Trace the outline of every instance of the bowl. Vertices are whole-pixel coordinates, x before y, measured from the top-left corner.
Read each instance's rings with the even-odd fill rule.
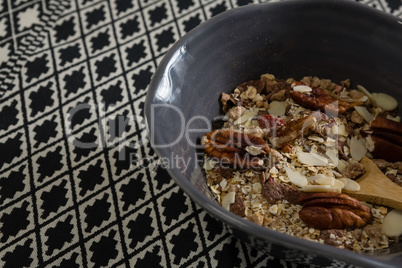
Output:
[[[224,12],[199,25],[174,44],[160,63],[150,83],[145,104],[145,114],[151,145],[167,165],[169,174],[191,199],[218,220],[224,223],[235,236],[262,251],[288,261],[325,266],[339,262],[368,267],[386,267],[399,266],[402,260],[402,243],[396,244],[386,250],[369,253],[358,253],[312,242],[287,235],[262,227],[241,218],[219,206],[207,187],[199,159],[203,157],[199,144],[201,138],[221,115],[219,101],[221,92],[230,92],[240,83],[259,78],[261,74],[271,73],[280,78],[293,77],[297,79],[308,75],[340,81],[349,78],[352,82],[363,85],[370,91],[387,93],[402,101],[402,21],[395,17],[354,1],[344,0],[296,0],[245,6]]]

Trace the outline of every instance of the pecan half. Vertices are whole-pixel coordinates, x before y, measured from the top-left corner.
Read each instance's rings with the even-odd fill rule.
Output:
[[[270,142],[277,148],[282,148],[286,144],[302,136],[307,136],[308,133],[316,127],[317,119],[312,115],[310,115],[288,123],[277,128],[277,130],[270,133]]]
[[[381,158],[393,162],[402,161],[402,123],[391,120],[384,117],[377,116],[370,124],[371,138],[374,144],[374,149],[372,152],[373,156],[377,158]]]
[[[314,110],[320,110],[325,113],[331,115],[341,114],[354,107],[363,103],[359,102],[354,102],[352,103],[341,100],[335,96],[331,95],[329,91],[323,89],[309,86],[313,89],[310,93],[303,93],[295,91],[290,91],[289,93],[291,98],[298,104],[306,108]],[[305,83],[300,82],[296,82],[297,85],[302,85]]]
[[[325,230],[328,229],[362,228],[372,220],[372,216],[370,208],[362,204],[357,200],[345,194],[335,193],[308,193],[299,197],[299,203],[303,205],[302,209],[299,212],[299,217],[308,225],[317,229]]]
[[[261,138],[255,136],[226,129],[219,129],[210,132],[203,136],[201,142],[204,147],[206,154],[211,157],[217,158],[222,164],[226,164],[232,167],[241,169],[246,168],[261,168],[265,162],[261,159],[270,152],[270,148],[266,142]]]
[[[371,137],[370,137],[374,144],[374,150],[371,152],[374,157],[386,160],[390,162],[395,162],[402,161],[402,146],[400,146],[382,137],[380,137],[376,135],[371,135]]]
[[[384,117],[378,116],[370,123],[370,125],[371,129],[387,131],[388,132],[394,133],[402,137],[402,123],[391,120]]]

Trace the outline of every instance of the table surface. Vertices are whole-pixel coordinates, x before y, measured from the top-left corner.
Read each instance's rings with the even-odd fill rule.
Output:
[[[277,267],[301,267],[257,251],[230,235],[224,227],[194,203],[179,188],[161,166],[155,153],[148,144],[142,112],[148,84],[161,59],[174,42],[201,22],[225,10],[250,3],[271,2],[254,0],[57,0],[2,0],[0,7],[0,267],[264,267],[270,265]],[[365,4],[402,18],[402,0],[362,0]]]

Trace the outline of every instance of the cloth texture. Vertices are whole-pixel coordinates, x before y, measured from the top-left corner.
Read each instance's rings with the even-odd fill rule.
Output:
[[[302,267],[302,265],[288,262],[265,254],[245,244],[234,237],[221,224],[193,202],[174,182],[160,164],[156,154],[149,145],[143,113],[148,84],[160,61],[175,41],[202,22],[222,12],[242,5],[269,2],[257,0],[95,0],[1,0],[0,5],[0,267],[250,267]],[[362,0],[360,2],[402,18],[402,4],[400,0]]]

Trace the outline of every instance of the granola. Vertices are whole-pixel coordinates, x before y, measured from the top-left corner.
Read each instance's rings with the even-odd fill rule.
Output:
[[[386,94],[387,105],[381,104],[381,98],[375,97],[362,86],[352,89],[349,79],[334,84],[331,80],[314,77],[305,77],[298,82],[291,78],[285,80],[277,79],[273,74],[263,74],[260,79],[247,82],[237,86],[231,94],[222,93],[221,101],[226,120],[222,128],[206,134],[201,142],[206,150],[203,167],[205,171],[207,183],[220,205],[230,211],[261,226],[284,233],[313,241],[356,251],[370,251],[387,248],[399,238],[384,235],[382,227],[384,218],[390,210],[386,207],[360,202],[342,193],[343,189],[358,191],[359,185],[354,180],[364,173],[364,167],[358,162],[365,156],[372,158],[388,177],[400,186],[402,179],[402,150],[398,151],[402,147],[399,118],[396,114],[396,108],[391,97]],[[385,155],[380,147],[388,146],[390,140],[396,153]],[[317,219],[318,224],[314,224],[312,219]]]

